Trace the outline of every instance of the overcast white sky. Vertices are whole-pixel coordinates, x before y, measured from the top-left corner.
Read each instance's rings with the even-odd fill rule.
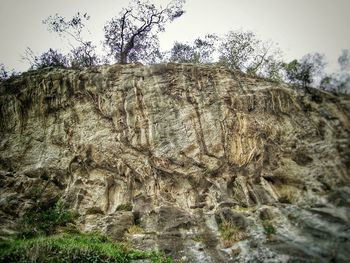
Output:
[[[318,51],[325,54],[328,58],[334,64],[342,49],[350,49],[350,0],[187,0],[184,8],[186,12],[182,17],[167,26],[166,31],[160,35],[162,49],[169,49],[175,41],[186,42],[209,33],[223,34],[231,30],[241,29],[253,31],[263,39],[277,42],[284,53],[286,60],[302,57],[306,53]],[[106,21],[119,13],[120,9],[128,4],[129,0],[0,0],[0,63],[4,63],[9,68],[14,68],[18,70],[26,70],[29,66],[20,61],[21,54],[23,54],[26,47],[30,47],[39,54],[50,48],[58,48],[62,50],[66,44],[59,39],[56,35],[47,31],[41,21],[52,14],[58,13],[69,18],[78,11],[89,13],[91,17],[89,25],[91,39],[97,44],[103,40],[103,27]],[[168,3],[164,0],[155,0],[156,3]]]

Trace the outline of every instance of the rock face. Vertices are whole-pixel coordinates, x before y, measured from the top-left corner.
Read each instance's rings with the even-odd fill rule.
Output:
[[[350,257],[350,98],[266,81],[227,70],[218,66],[178,64],[151,65],[124,65],[102,66],[81,71],[50,69],[28,73],[1,84],[0,111],[0,234],[3,238],[15,232],[18,219],[36,200],[48,200],[61,196],[67,205],[79,213],[78,226],[83,231],[100,231],[117,240],[127,240],[139,248],[148,249],[158,248],[175,259],[189,262],[346,262]]]

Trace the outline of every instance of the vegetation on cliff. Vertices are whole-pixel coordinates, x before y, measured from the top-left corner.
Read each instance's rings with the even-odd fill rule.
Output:
[[[130,248],[127,244],[117,243],[100,234],[80,234],[59,234],[48,236],[41,236],[29,239],[18,239],[0,243],[0,263],[6,263],[15,262],[19,263],[30,262],[43,262],[47,263],[62,262],[89,262],[98,263],[103,262],[110,263],[114,262],[122,263],[131,262],[134,260],[147,259],[154,263],[169,262],[173,262],[158,251],[152,251],[146,252]]]
[[[31,65],[31,71],[18,76],[0,64],[0,239],[0,262],[132,262],[138,259],[155,262],[171,262],[170,255],[175,261],[194,262],[282,262],[286,259],[297,262],[309,257],[316,262],[344,262],[349,257],[350,195],[349,181],[350,151],[349,96],[341,94],[350,90],[350,54],[345,49],[339,58],[340,71],[335,74],[325,74],[325,57],[318,53],[309,54],[300,59],[285,63],[275,43],[261,41],[254,33],[247,31],[231,31],[223,36],[211,34],[188,43],[176,42],[169,52],[162,53],[159,48],[158,33],[164,30],[166,24],[183,15],[183,0],[174,0],[164,8],[159,8],[147,1],[135,0],[104,26],[107,57],[100,57],[91,41],[84,39],[82,33],[89,15],[79,13],[68,19],[57,14],[44,20],[50,31],[69,39],[68,44],[77,43],[67,55],[51,48],[39,56],[27,48],[26,58]],[[154,65],[145,66],[138,62]],[[325,92],[314,87],[335,93]]]
[[[43,22],[47,27],[49,31],[58,34],[63,40],[67,41],[70,51],[64,54],[58,50],[51,48],[41,54],[35,54],[31,48],[26,49],[22,59],[28,62],[31,69],[39,69],[47,67],[67,68],[80,69],[97,65],[116,63],[124,64],[134,62],[139,62],[149,64],[169,62],[202,64],[207,63],[217,63],[230,69],[240,71],[253,76],[263,77],[273,81],[297,84],[307,87],[311,86],[338,93],[348,93],[350,89],[350,51],[344,48],[338,59],[339,69],[330,73],[325,70],[328,62],[324,54],[316,52],[308,53],[300,59],[285,61],[282,56],[283,52],[274,41],[262,41],[253,31],[239,30],[231,30],[222,36],[212,33],[196,39],[191,43],[181,43],[176,41],[170,50],[160,51],[159,33],[165,31],[165,26],[169,23],[180,17],[185,13],[184,6],[185,0],[172,0],[165,6],[157,5],[149,1],[132,0],[127,7],[123,8],[119,14],[105,23],[103,46],[99,47],[94,45],[91,40],[86,39],[84,32],[88,32],[87,22],[90,18],[89,14],[78,12],[69,19],[58,14],[47,17]],[[8,72],[4,65],[0,64],[0,79],[6,79],[17,72]],[[104,56],[98,52],[99,49],[105,49]]]
[[[18,262],[16,263],[29,262],[92,262],[96,263],[101,262],[115,262],[122,263],[140,259],[148,259],[152,262],[158,263],[165,262],[171,262],[171,259],[156,251],[147,251],[135,250],[125,243],[119,243],[115,242],[103,235],[98,233],[91,233],[85,234],[78,231],[74,223],[76,217],[74,213],[66,209],[61,201],[56,202],[39,202],[26,212],[21,220],[17,237],[13,237],[8,240],[0,242],[0,262],[3,263]]]

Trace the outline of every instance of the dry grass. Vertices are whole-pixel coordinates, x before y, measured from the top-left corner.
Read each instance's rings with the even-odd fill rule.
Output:
[[[296,194],[298,191],[296,188],[288,185],[283,185],[278,189],[279,197],[278,201],[282,203],[286,203],[290,204],[295,203],[296,199]]]
[[[144,230],[141,226],[137,225],[133,225],[128,228],[128,233],[133,235],[134,234],[140,234],[144,232]]]

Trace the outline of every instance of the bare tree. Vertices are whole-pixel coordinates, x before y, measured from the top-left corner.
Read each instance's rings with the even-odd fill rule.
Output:
[[[83,32],[86,27],[86,23],[91,17],[86,13],[82,14],[78,12],[69,20],[57,14],[50,16],[42,22],[48,26],[49,31],[53,32],[58,33],[60,37],[67,39],[68,42],[71,47],[71,52],[70,57],[72,61],[71,62],[73,67],[87,67],[95,65],[100,61],[97,55],[95,50],[96,46],[93,45],[91,41],[85,41],[83,37]],[[71,40],[78,44],[78,46],[72,44]]]
[[[150,61],[154,60],[157,55],[159,55],[159,41],[157,35],[157,33],[164,31],[166,23],[170,22],[179,17],[185,12],[182,9],[185,0],[172,0],[165,8],[156,6],[148,1],[133,0],[128,8],[123,8],[119,16],[114,18],[107,23],[104,28],[105,36],[105,45],[109,50],[109,54],[114,56],[115,59],[120,63],[126,63],[130,61],[135,61],[139,60]]]

